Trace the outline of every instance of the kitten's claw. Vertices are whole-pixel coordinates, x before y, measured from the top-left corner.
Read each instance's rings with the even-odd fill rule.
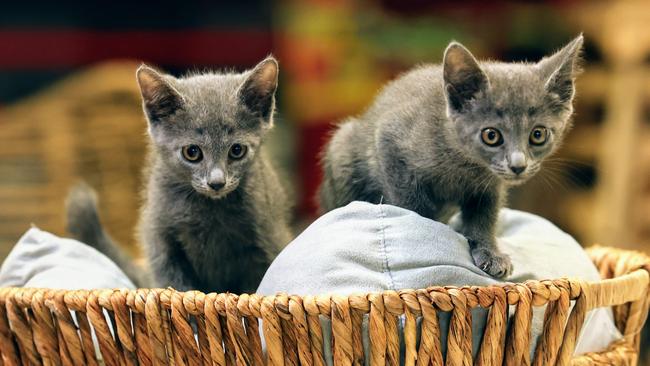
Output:
[[[507,255],[494,250],[481,247],[472,249],[471,253],[474,262],[481,270],[496,278],[507,278],[512,272],[512,264],[510,259]]]

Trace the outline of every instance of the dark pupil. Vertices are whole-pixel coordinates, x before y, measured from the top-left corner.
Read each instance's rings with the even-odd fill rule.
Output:
[[[188,150],[188,155],[193,158],[197,156],[198,155],[198,151],[197,147],[193,146],[190,146]]]
[[[238,156],[240,155],[242,149],[241,145],[236,144],[238,145],[233,145],[232,150],[233,155]]]
[[[536,130],[535,132],[534,130],[534,136],[536,139],[540,139],[542,136],[542,132],[540,130]]]
[[[493,131],[489,131],[488,134],[488,139],[492,141],[493,140],[496,138],[496,133]]]

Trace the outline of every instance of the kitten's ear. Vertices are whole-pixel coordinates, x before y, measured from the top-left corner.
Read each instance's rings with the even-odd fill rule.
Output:
[[[145,110],[149,118],[149,121],[154,124],[167,116],[171,115],[183,106],[183,99],[179,92],[174,88],[164,75],[150,67],[144,64],[137,69],[136,75],[143,101]]]
[[[541,71],[545,81],[545,87],[548,92],[557,96],[562,103],[566,103],[571,101],[574,95],[574,82],[575,78],[580,71],[579,63],[583,42],[583,36],[581,34],[563,48],[554,54],[541,60],[537,65]]]
[[[275,92],[277,88],[279,68],[277,60],[271,56],[260,62],[250,73],[238,91],[241,102],[252,112],[270,123],[275,103]]]
[[[443,67],[444,89],[448,99],[449,107],[458,112],[462,111],[467,104],[479,91],[487,89],[489,82],[487,76],[480,67],[477,61],[471,53],[462,45],[456,42],[451,42],[444,53]]]

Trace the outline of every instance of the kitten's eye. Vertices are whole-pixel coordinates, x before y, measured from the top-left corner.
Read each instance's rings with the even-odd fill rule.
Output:
[[[481,133],[481,138],[484,143],[489,146],[494,147],[499,146],[503,143],[503,139],[501,134],[498,129],[492,128],[484,128]]]
[[[203,156],[202,151],[197,145],[190,145],[182,147],[182,151],[183,157],[188,161],[194,163],[196,163],[202,160]]]
[[[535,127],[531,132],[529,139],[530,143],[533,145],[539,146],[545,144],[548,138],[548,130],[544,127]]]
[[[239,144],[233,144],[230,149],[229,154],[230,158],[237,160],[243,158],[245,155],[247,151],[247,147],[243,145]]]

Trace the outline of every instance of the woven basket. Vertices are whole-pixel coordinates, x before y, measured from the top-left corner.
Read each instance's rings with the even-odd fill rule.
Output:
[[[143,185],[142,172],[147,140],[145,133],[146,127],[139,91],[134,78],[137,62],[118,61],[100,64],[72,74],[31,96],[0,109],[0,258],[4,258],[31,223],[51,233],[65,235],[64,199],[72,186],[80,180],[84,180],[98,191],[103,221],[114,239],[123,244],[134,244],[134,224],[137,220],[140,204],[138,192]],[[128,245],[130,252],[136,254],[135,245]]]
[[[605,280],[593,283],[564,279],[485,287],[438,287],[348,296],[269,296],[182,292],[166,289],[72,291],[19,288],[0,288],[0,350],[4,365],[98,365],[90,328],[94,328],[103,361],[108,365],[324,365],[320,316],[330,318],[332,326],[332,348],[335,365],[362,365],[367,356],[371,365],[398,365],[400,358],[398,316],[404,316],[403,355],[406,365],[443,365],[437,311],[451,312],[446,359],[447,365],[530,365],[592,365],[629,365],[638,362],[639,333],[647,315],[650,259],[640,253],[600,247],[588,250],[590,255]],[[571,357],[586,313],[592,308],[613,306],[615,324],[625,337],[601,352]],[[471,360],[471,309],[479,306],[490,310],[478,356]],[[542,333],[532,361],[529,353],[532,308],[547,305]],[[362,320],[367,313],[371,355],[364,355],[362,340]],[[267,349],[264,355],[258,326],[261,321]],[[513,317],[508,321],[507,306],[515,308]],[[198,330],[198,337],[194,337],[193,322]],[[417,341],[418,326],[422,333]]]

